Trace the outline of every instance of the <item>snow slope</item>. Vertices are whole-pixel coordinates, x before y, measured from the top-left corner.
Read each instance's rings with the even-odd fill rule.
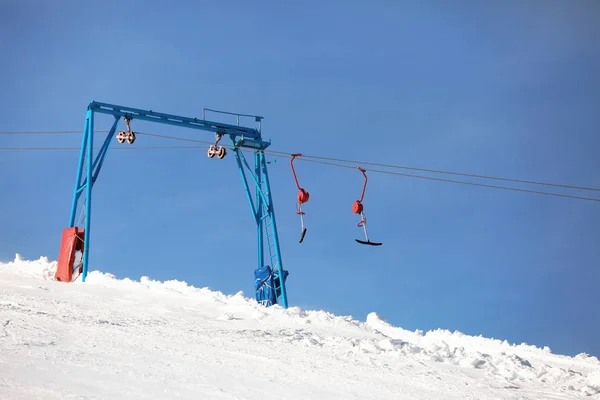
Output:
[[[413,332],[392,326],[374,312],[363,322],[321,311],[306,311],[293,307],[285,310],[278,306],[265,308],[240,293],[230,296],[204,288],[196,288],[179,281],[158,282],[145,277],[139,282],[91,271],[86,282],[63,283],[52,280],[56,263],[44,258],[30,262],[17,255],[14,261],[0,265],[0,399],[260,399],[271,398],[296,399],[600,399],[600,361],[584,354],[573,357],[552,354],[549,350],[446,331]]]

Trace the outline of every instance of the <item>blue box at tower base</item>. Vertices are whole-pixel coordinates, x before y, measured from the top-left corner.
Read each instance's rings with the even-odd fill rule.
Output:
[[[265,266],[254,271],[255,280],[256,300],[261,304],[267,306],[271,306],[277,303],[277,298],[281,297],[281,282],[278,270],[271,269],[270,266]],[[284,282],[286,281],[289,274],[288,270],[283,270],[284,278]]]

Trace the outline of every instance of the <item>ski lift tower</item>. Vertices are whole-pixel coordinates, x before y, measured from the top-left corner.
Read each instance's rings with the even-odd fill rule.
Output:
[[[203,108],[202,118],[185,117],[92,101],[87,108],[68,227],[63,230],[57,270],[55,276],[57,280],[71,282],[79,273],[85,283],[89,265],[92,192],[110,146],[114,139],[121,144],[133,144],[136,139],[135,132],[131,130],[131,121],[140,120],[211,132],[215,134],[215,143],[209,147],[207,154],[209,158],[223,159],[228,151],[218,143],[226,135],[230,140],[246,195],[257,229],[257,268],[254,272],[257,301],[267,306],[280,303],[283,308],[288,307],[285,283],[288,273],[283,267],[269,178],[264,151],[271,143],[262,139],[261,128],[263,117],[259,116],[233,113]],[[94,154],[93,144],[94,136],[94,117],[96,113],[113,115],[115,119],[98,152]],[[237,125],[206,120],[206,111],[236,116]],[[85,192],[83,228],[74,225],[79,198]],[[252,117],[257,124],[255,128],[240,125],[240,117]],[[254,163],[252,167],[244,155],[244,150],[253,152]],[[122,130],[117,133],[117,125],[122,118],[126,122],[126,130]],[[81,261],[75,264],[75,257],[78,250],[82,253]],[[250,189],[254,182],[254,191]]]

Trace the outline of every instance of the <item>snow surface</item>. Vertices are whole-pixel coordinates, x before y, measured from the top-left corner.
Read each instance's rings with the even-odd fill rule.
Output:
[[[376,313],[369,314],[365,322],[323,311],[306,311],[298,308],[264,307],[240,293],[230,296],[204,288],[195,288],[182,281],[159,282],[143,277],[139,282],[96,271],[89,272],[86,282],[60,283],[52,278],[57,264],[44,257],[32,261],[24,260],[18,254],[13,262],[0,264],[0,399],[404,399],[600,399],[600,361],[584,353],[573,357],[553,354],[550,349],[473,336],[442,330],[413,332],[392,326]]]

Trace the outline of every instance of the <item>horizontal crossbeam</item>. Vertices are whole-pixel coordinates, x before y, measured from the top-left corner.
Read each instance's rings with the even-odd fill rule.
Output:
[[[243,147],[249,147],[263,149],[267,148],[271,143],[262,140],[260,131],[255,128],[240,126],[196,118],[186,117],[133,108],[92,101],[88,106],[88,109],[96,113],[110,114],[119,117],[142,120],[195,129],[208,131],[225,135],[229,135],[232,139],[238,139],[238,146]],[[243,113],[238,115],[246,116]]]

